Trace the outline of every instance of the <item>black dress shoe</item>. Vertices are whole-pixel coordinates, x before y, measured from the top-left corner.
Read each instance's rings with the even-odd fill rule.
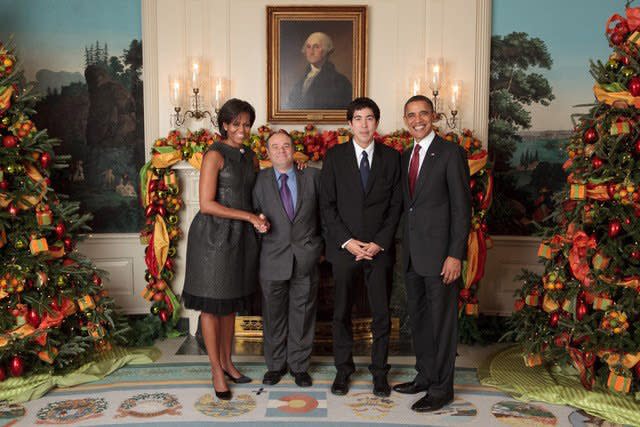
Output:
[[[299,373],[290,372],[293,377],[294,377],[296,385],[300,387],[311,387],[312,385],[312,379],[310,375],[306,372],[297,372]]]
[[[346,375],[338,373],[335,378],[331,388],[331,392],[335,395],[342,396],[347,394],[349,390],[349,375]]]
[[[380,397],[386,397],[390,396],[391,389],[386,376],[377,376],[373,378],[373,395]]]
[[[227,372],[223,370],[225,376],[233,382],[233,383],[238,384],[243,384],[252,382],[252,379],[244,375],[240,375],[242,376],[236,378],[232,376]]]
[[[453,397],[451,395],[450,397],[438,398],[427,394],[412,405],[411,409],[416,412],[433,412],[439,410],[453,401]]]
[[[416,384],[414,380],[410,382],[401,383],[393,386],[393,390],[399,393],[406,394],[416,394],[420,392],[427,391],[428,387],[426,386],[421,386]]]
[[[212,384],[216,397],[220,400],[231,400],[232,396],[232,394],[230,390],[222,391],[220,392],[215,389],[215,386],[213,382],[213,377],[212,379]]]
[[[278,384],[286,372],[286,368],[282,370],[276,371],[267,371],[264,375],[262,383],[265,385],[274,385]]]

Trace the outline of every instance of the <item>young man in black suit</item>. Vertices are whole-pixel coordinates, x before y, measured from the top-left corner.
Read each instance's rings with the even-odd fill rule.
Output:
[[[353,304],[354,281],[358,275],[363,275],[372,314],[372,362],[369,369],[373,376],[374,394],[378,396],[388,396],[391,390],[386,378],[389,367],[387,361],[390,330],[389,297],[393,266],[394,238],[402,207],[402,197],[400,183],[400,155],[394,150],[373,140],[380,118],[380,111],[375,102],[368,98],[357,98],[350,103],[347,109],[347,119],[353,133],[352,141],[334,147],[328,151],[322,168],[320,201],[321,213],[326,230],[326,256],[332,267],[335,286],[333,325],[333,344],[335,365],[337,372],[331,391],[337,395],[347,394],[349,387],[349,378],[355,369],[352,353],[353,341],[351,322],[351,312]]]
[[[405,272],[405,282],[416,360],[417,375],[413,381],[394,386],[394,390],[401,393],[412,394],[427,391],[426,395],[412,405],[412,410],[419,412],[428,412],[438,410],[453,400],[453,381],[458,334],[457,329],[457,299],[462,263],[465,256],[471,216],[471,200],[469,184],[469,168],[464,150],[456,144],[448,142],[436,135],[432,128],[434,118],[433,103],[421,94],[407,100],[404,109],[405,123],[414,140],[413,148],[404,152],[402,156],[402,190],[404,201],[403,267]]]

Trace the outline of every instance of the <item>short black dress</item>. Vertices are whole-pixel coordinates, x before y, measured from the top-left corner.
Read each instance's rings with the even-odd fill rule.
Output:
[[[223,218],[198,212],[190,225],[188,236],[185,279],[182,297],[185,307],[191,309],[219,315],[225,315],[237,312],[242,312],[248,310],[251,294],[256,290],[258,258],[258,242],[256,233],[252,224],[246,221]],[[216,202],[228,207],[248,211],[252,211],[252,191],[256,176],[254,165],[254,154],[251,150],[234,148],[221,142],[215,142],[208,150],[217,151],[224,157],[224,165],[219,172],[217,184]]]

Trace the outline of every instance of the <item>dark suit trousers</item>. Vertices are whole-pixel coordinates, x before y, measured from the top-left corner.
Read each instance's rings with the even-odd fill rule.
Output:
[[[348,375],[356,371],[352,353],[353,339],[351,316],[353,304],[354,283],[359,275],[363,276],[372,317],[372,322],[371,326],[373,338],[372,349],[372,362],[368,369],[374,375],[386,375],[390,367],[387,363],[390,331],[389,290],[392,277],[392,267],[381,262],[363,261],[357,262],[346,259],[332,264],[334,283],[333,345],[335,365],[339,373]]]
[[[293,276],[290,280],[282,281],[260,280],[263,297],[262,311],[263,317],[264,353],[268,370],[279,370],[287,368],[296,373],[305,372],[309,369],[310,359],[315,330],[317,294],[319,278],[317,268],[313,269],[312,273],[308,275],[297,275],[295,265]]]
[[[405,276],[405,284],[407,292],[408,309],[415,353],[417,375],[414,381],[421,386],[428,386],[428,393],[436,397],[446,397],[453,396],[453,387],[455,363],[458,336],[457,325],[458,320],[457,305],[458,286],[460,279],[448,285],[443,284],[441,276],[420,276],[414,271],[411,262]]]

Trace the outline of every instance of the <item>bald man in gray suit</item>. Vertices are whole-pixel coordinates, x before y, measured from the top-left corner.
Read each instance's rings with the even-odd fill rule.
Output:
[[[318,201],[319,187],[319,171],[313,168],[299,169],[294,165],[293,156],[294,148],[290,136],[283,130],[272,135],[267,141],[267,151],[273,167],[260,171],[255,184],[253,196],[255,209],[265,215],[270,223],[268,233],[262,234],[259,275],[263,296],[262,310],[263,314],[264,351],[268,372],[264,374],[263,383],[267,385],[276,385],[286,372],[288,367],[298,386],[307,388],[313,384],[308,371],[315,329],[316,301],[319,278],[317,265],[323,249]]]

